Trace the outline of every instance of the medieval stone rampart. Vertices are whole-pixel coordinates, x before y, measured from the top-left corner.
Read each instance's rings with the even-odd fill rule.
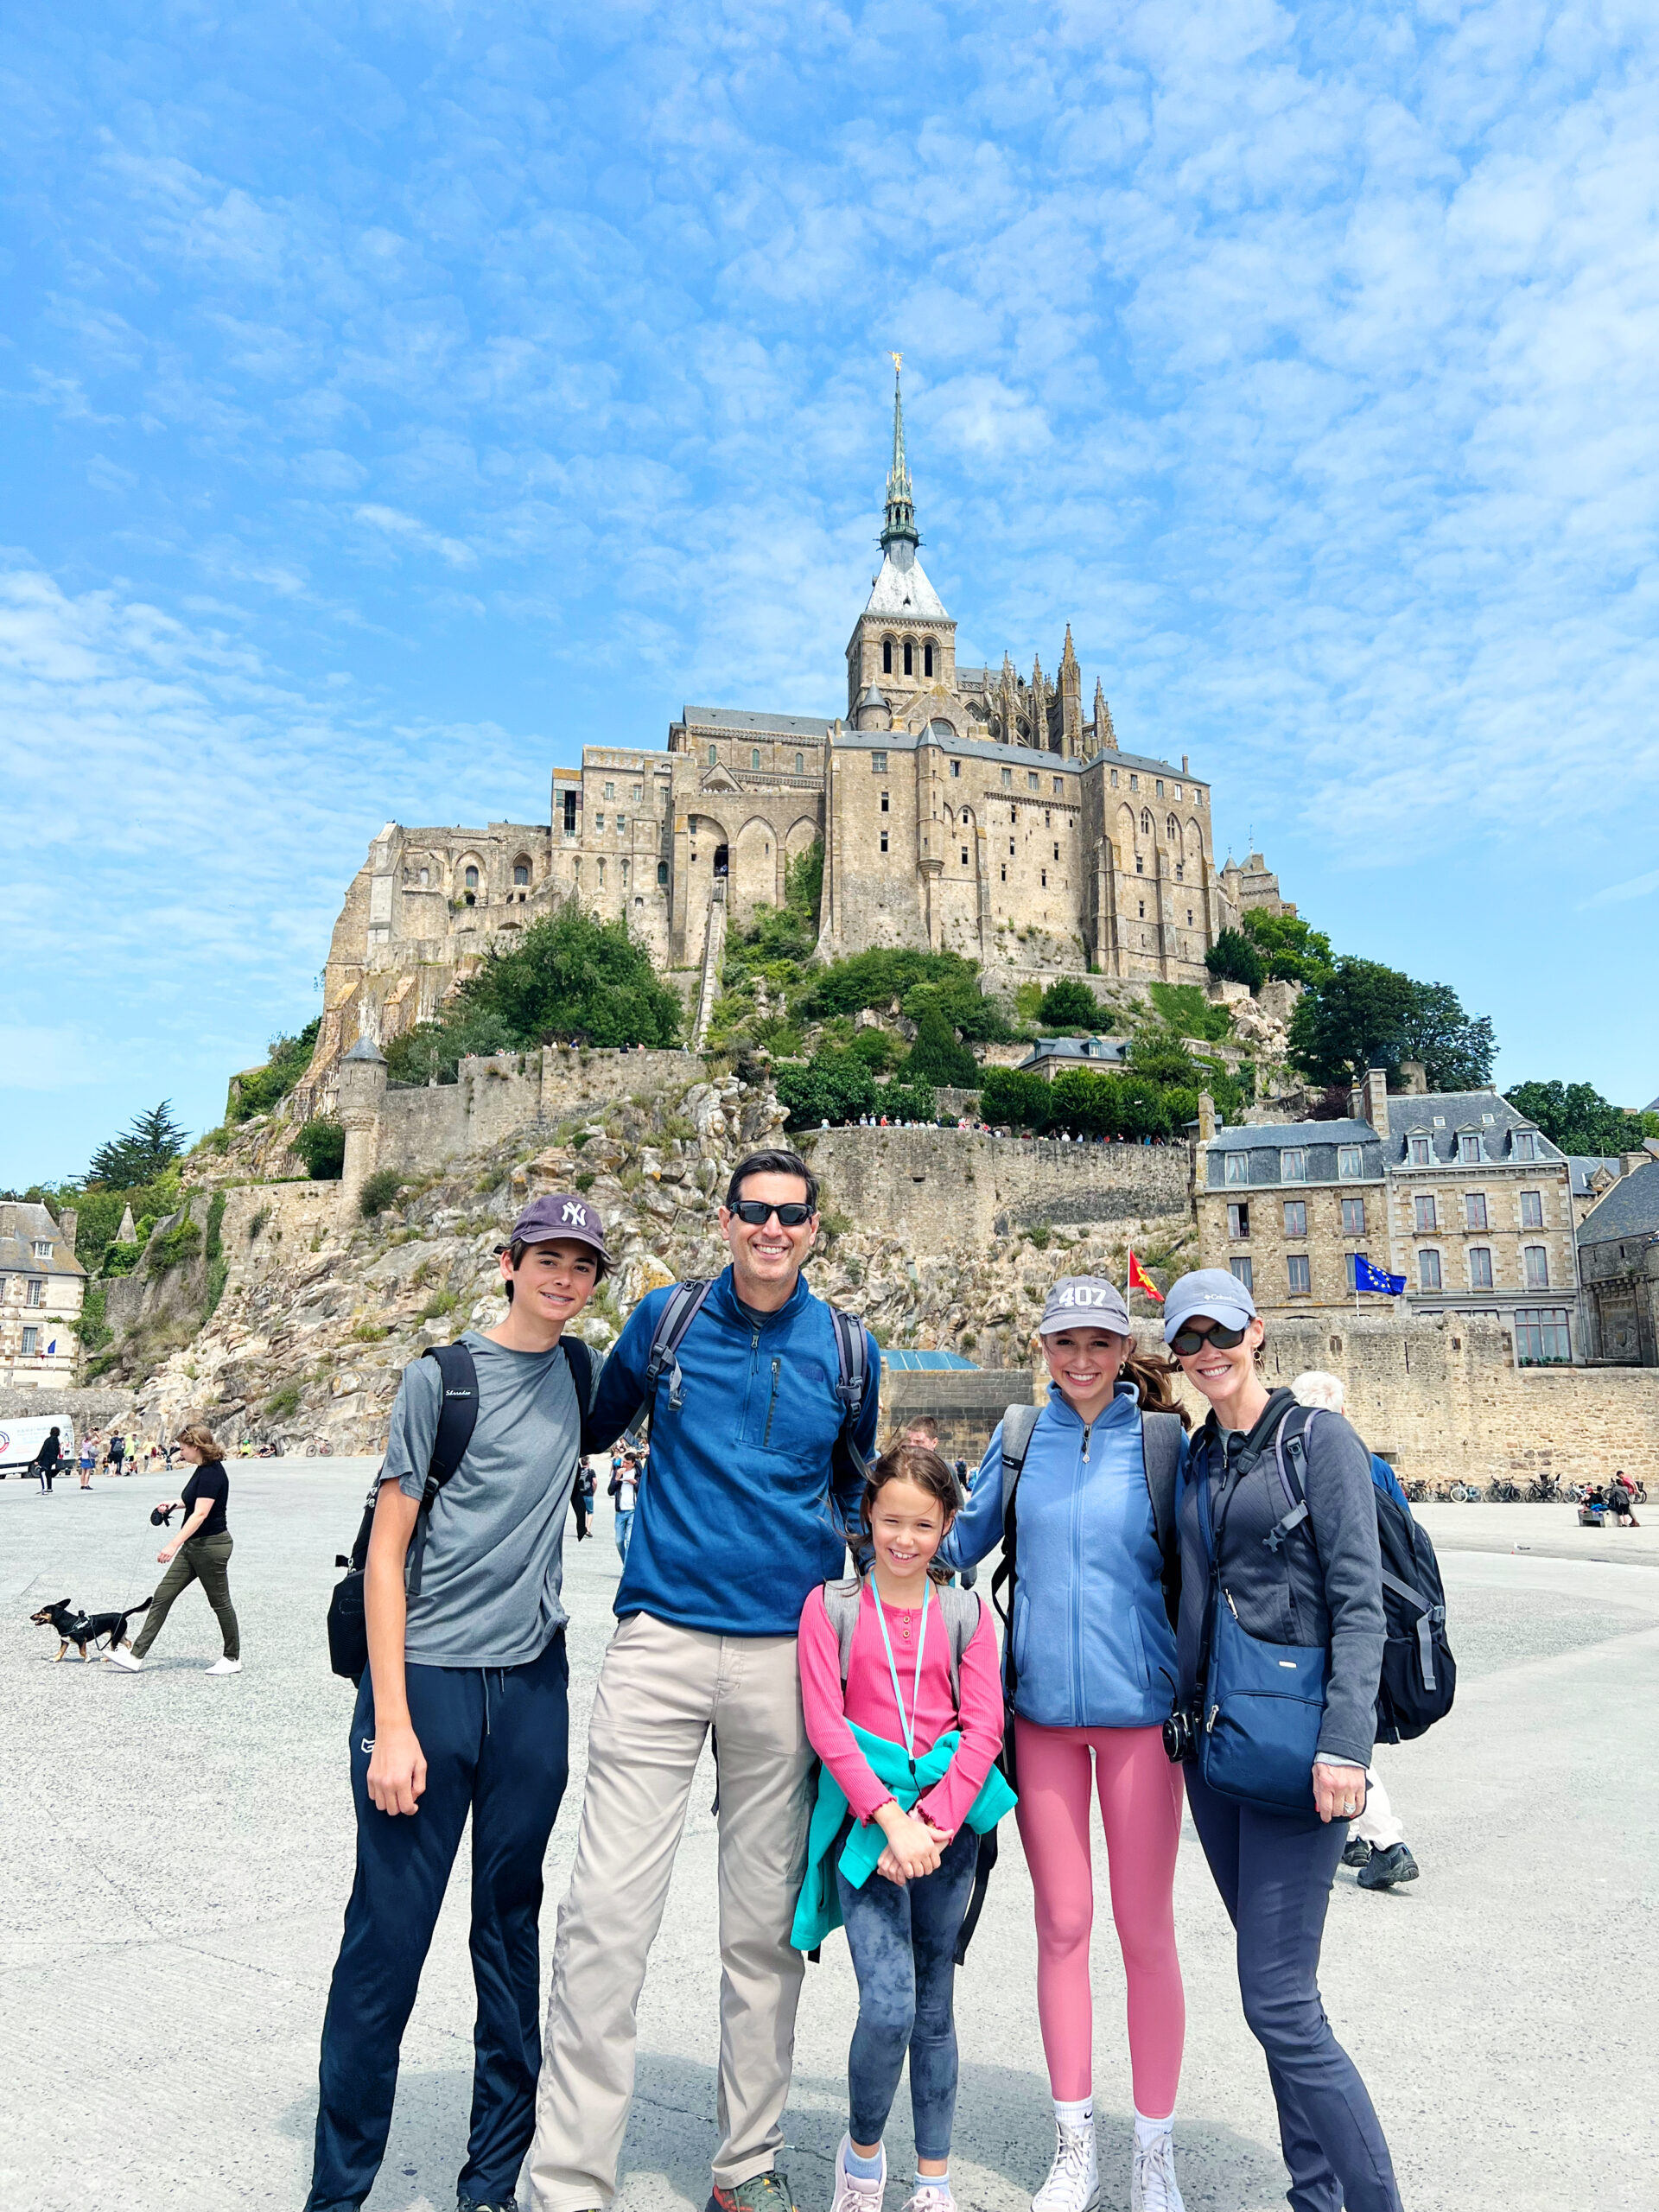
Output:
[[[456,1084],[385,1091],[380,1108],[375,1165],[425,1173],[476,1149],[487,1149],[517,1132],[589,1109],[596,1112],[633,1096],[688,1085],[703,1077],[702,1058],[682,1052],[584,1050],[552,1046],[540,1051],[463,1060]]]

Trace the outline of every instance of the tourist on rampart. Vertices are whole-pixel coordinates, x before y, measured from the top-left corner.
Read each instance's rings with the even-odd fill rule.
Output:
[[[779,1148],[750,1155],[735,1167],[718,1218],[732,1256],[646,1390],[653,1339],[672,1289],[652,1291],[632,1313],[608,1359],[586,1437],[590,1448],[605,1449],[645,1411],[652,1420],[650,1461],[614,1604],[619,1624],[604,1660],[591,1717],[587,1778],[575,1863],[558,1925],[530,2182],[536,2212],[582,2212],[611,2204],[633,2084],[637,2009],[651,1946],[662,1917],[696,1764],[712,1728],[718,1775],[721,1967],[719,2144],[712,2163],[717,2212],[792,2212],[788,2182],[777,2169],[804,1961],[789,1940],[805,1860],[814,1757],[804,1723],[796,1643],[808,1594],[841,1572],[878,1418],[879,1349],[860,1332],[867,1380],[851,1429],[835,1319],[800,1274],[818,1226],[817,1181],[799,1156]]]
[[[1104,1279],[1068,1276],[1051,1289],[1038,1328],[1052,1382],[1042,1409],[1011,1409],[987,1446],[972,1494],[940,1553],[943,1563],[969,1567],[1001,1542],[1011,1602],[1004,1662],[1020,1835],[1033,1880],[1038,1943],[1038,2005],[1058,2133],[1052,2165],[1034,2201],[1034,2212],[1088,2212],[1100,2187],[1092,2106],[1092,2005],[1089,1957],[1094,1910],[1090,1798],[1097,1794],[1109,1860],[1111,1904],[1128,1983],[1128,2026],[1135,2112],[1132,2212],[1180,2212],[1172,2134],[1184,2044],[1185,2003],[1173,1923],[1173,1886],[1181,1822],[1182,1777],[1166,1758],[1161,1733],[1174,1679],[1175,1487],[1183,1434],[1165,1366],[1138,1358],[1123,1296]]]
[[[1306,1516],[1288,1515],[1275,1467],[1274,1433],[1297,1402],[1287,1388],[1268,1392],[1257,1370],[1265,1331],[1248,1288],[1224,1269],[1203,1269],[1179,1278],[1166,1295],[1163,1333],[1189,1382],[1211,1403],[1209,1420],[1192,1441],[1180,1488],[1181,1594],[1179,1625],[1179,1702],[1172,1735],[1185,1725],[1188,1800],[1205,1854],[1236,1935],[1236,1964],[1246,2020],[1266,2053],[1294,2206],[1400,2212],[1401,2202],[1386,2142],[1363,2082],[1326,2019],[1317,1978],[1329,1893],[1351,1820],[1363,1808],[1385,1630],[1376,1516],[1367,1449],[1338,1414],[1320,1416],[1306,1435]],[[1208,1662],[1224,1640],[1233,1665],[1246,1669],[1257,1653],[1310,1684],[1308,1697],[1256,1698],[1205,1752],[1213,1775],[1226,1763],[1228,1792],[1211,1785],[1192,1753],[1205,1727]],[[1323,1654],[1323,1703],[1313,1694],[1306,1649]],[[1218,1623],[1224,1602],[1234,1625]]]
[[[510,2204],[532,2131],[537,2068],[543,1862],[568,1777],[568,1669],[561,1548],[594,1371],[586,1347],[563,1339],[609,1265],[601,1217],[582,1198],[549,1193],[521,1212],[499,1257],[510,1305],[504,1322],[406,1367],[392,1412],[364,1579],[368,1656],[351,1723],[348,1755],[357,1827],[356,1872],[323,2025],[313,2177],[305,2212],[355,2212],[372,2189],[386,2148],[402,2041],[461,1838],[471,1816],[471,1949],[477,1993],[471,2129],[458,2184],[458,2212],[498,2212]],[[442,1419],[453,1404],[474,1417],[448,1479],[433,1482]]]
[[[1364,1804],[1354,1820],[1340,1863],[1357,1872],[1358,1886],[1373,1891],[1419,1878],[1420,1867],[1404,1838],[1404,1829],[1376,1766],[1369,1765]],[[1345,1412],[1345,1387],[1339,1377],[1325,1370],[1310,1370],[1295,1376],[1290,1387],[1298,1402],[1341,1414]],[[1370,1469],[1374,1487],[1392,1498],[1409,1518],[1410,1505],[1392,1467],[1379,1454],[1370,1452]]]
[[[950,1468],[934,1450],[906,1440],[887,1452],[871,1471],[860,1509],[870,1563],[849,1581],[829,1583],[808,1595],[798,1625],[801,1681],[807,1732],[823,1764],[792,1941],[799,1950],[815,1952],[838,1922],[844,1925],[860,1992],[849,2063],[849,2125],[836,2152],[831,2212],[880,2212],[888,2171],[882,2136],[907,2058],[918,2171],[906,2212],[955,2212],[948,2165],[958,2081],[953,1999],[955,1956],[980,1865],[980,1840],[1014,1802],[994,1764],[1004,1734],[996,1639],[989,1608],[931,1576],[936,1552],[956,1513],[960,1495]]]
[[[205,1670],[217,1676],[241,1672],[239,1628],[228,1584],[228,1569],[234,1546],[226,1524],[229,1484],[221,1447],[208,1427],[194,1423],[180,1432],[180,1455],[193,1470],[178,1501],[162,1502],[156,1510],[157,1516],[181,1510],[186,1516],[179,1533],[156,1555],[168,1569],[149,1605],[142,1630],[129,1649],[116,1649],[110,1654],[111,1664],[124,1672],[140,1672],[176,1599],[193,1580],[199,1580],[216,1618],[222,1638],[222,1656]]]

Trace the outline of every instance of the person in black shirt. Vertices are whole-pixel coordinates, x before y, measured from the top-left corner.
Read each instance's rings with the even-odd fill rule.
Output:
[[[228,1565],[233,1547],[226,1520],[229,1484],[219,1447],[209,1428],[197,1423],[182,1429],[177,1441],[180,1455],[194,1470],[179,1501],[163,1503],[159,1510],[183,1510],[187,1517],[180,1534],[158,1554],[158,1560],[169,1568],[149,1605],[143,1629],[130,1649],[112,1652],[111,1663],[125,1671],[139,1671],[174,1603],[193,1580],[199,1580],[219,1621],[224,1643],[223,1656],[206,1670],[212,1675],[228,1675],[241,1671],[238,1624],[228,1587]]]

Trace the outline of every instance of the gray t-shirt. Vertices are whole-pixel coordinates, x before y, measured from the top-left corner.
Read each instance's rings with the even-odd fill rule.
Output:
[[[512,1667],[538,1658],[566,1618],[561,1601],[563,1534],[578,1459],[581,1417],[574,1381],[562,1346],[543,1354],[512,1351],[471,1330],[462,1338],[477,1363],[478,1415],[467,1452],[435,1502],[426,1533],[420,1592],[409,1599],[405,1651],[410,1662],[445,1667]],[[405,1496],[423,1497],[442,1404],[442,1377],[437,1361],[422,1358],[406,1367],[393,1409],[381,1480],[397,1480]]]

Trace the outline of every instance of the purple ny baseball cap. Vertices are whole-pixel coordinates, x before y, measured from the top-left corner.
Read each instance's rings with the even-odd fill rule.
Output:
[[[602,1220],[597,1211],[579,1196],[553,1192],[537,1198],[523,1210],[513,1224],[510,1240],[530,1244],[562,1240],[576,1241],[588,1245],[607,1266],[611,1260],[605,1243]]]

